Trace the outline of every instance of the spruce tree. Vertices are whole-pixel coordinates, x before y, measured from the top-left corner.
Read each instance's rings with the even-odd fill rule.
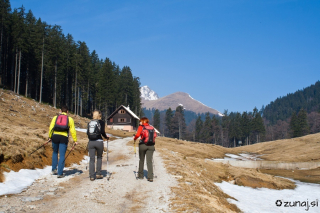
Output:
[[[294,137],[298,137],[299,133],[299,129],[298,120],[297,116],[295,112],[293,112],[291,117],[290,126],[291,133],[291,137],[296,138]]]
[[[260,137],[265,133],[265,129],[262,117],[261,116],[260,111],[259,113],[256,107],[255,107],[253,111],[253,116],[252,127],[252,131],[255,133],[256,137],[256,141],[258,144],[261,140]]]
[[[205,116],[205,120],[203,124],[202,133],[202,138],[205,143],[211,143],[212,141],[212,135],[213,135],[211,119],[210,114],[208,111]]]
[[[183,139],[186,129],[186,125],[184,115],[184,111],[183,106],[178,106],[176,109],[176,110],[172,119],[171,126],[172,135],[174,138]]]
[[[160,113],[158,109],[156,109],[154,113],[153,120],[153,124],[154,128],[158,129],[159,131],[160,129]]]
[[[202,132],[203,124],[203,122],[199,113],[197,120],[196,119],[195,132],[195,141],[197,142],[201,142],[203,140],[201,132]]]
[[[251,127],[251,122],[247,112],[243,112],[241,117],[242,117],[240,124],[241,122],[241,128],[243,139],[244,139],[243,144],[245,144],[249,145],[249,139]]]
[[[303,109],[301,109],[298,114],[297,119],[299,127],[298,136],[298,137],[303,136],[309,134],[309,132],[310,132],[308,123],[307,118],[307,112]]]
[[[165,125],[167,130],[166,132],[166,136],[167,134],[170,138],[171,136],[171,131],[172,133],[171,128],[172,120],[173,116],[173,112],[171,108],[169,107],[170,108],[166,110],[165,119]]]

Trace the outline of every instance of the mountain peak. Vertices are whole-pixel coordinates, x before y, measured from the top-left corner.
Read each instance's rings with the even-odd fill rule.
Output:
[[[165,110],[169,108],[169,107],[173,110],[175,110],[177,106],[181,105],[187,110],[192,111],[196,113],[204,113],[208,112],[214,114],[216,114],[222,116],[222,114],[218,111],[214,109],[207,106],[199,101],[198,101],[191,97],[188,93],[182,92],[176,92],[174,93],[166,96],[155,100],[150,100],[142,99],[142,107],[147,109],[151,109],[153,108],[161,110]]]
[[[147,86],[144,86],[140,87],[140,91],[141,95],[140,97],[144,100],[155,100],[159,99],[159,97],[157,93],[156,93],[152,90],[146,85]]]

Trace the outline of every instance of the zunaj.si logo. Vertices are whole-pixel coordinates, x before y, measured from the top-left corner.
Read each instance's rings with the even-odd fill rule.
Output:
[[[282,205],[282,201],[281,200],[277,200],[275,203],[277,207],[280,207]]]
[[[307,198],[307,201],[289,201],[277,200],[275,203],[277,207],[304,207],[306,211],[308,211],[310,207],[319,207],[319,200],[317,199],[313,201],[309,201]]]

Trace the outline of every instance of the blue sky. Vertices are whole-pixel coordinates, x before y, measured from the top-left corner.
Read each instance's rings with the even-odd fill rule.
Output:
[[[70,33],[76,41],[82,41],[86,42],[91,51],[96,50],[101,59],[109,58],[121,67],[130,66],[134,76],[140,77],[141,86],[147,85],[161,97],[180,91],[189,93],[192,97],[213,108],[222,112],[226,109],[230,111],[252,111],[254,107],[260,109],[262,105],[266,105],[277,98],[309,86],[320,79],[320,0],[265,0],[261,1],[253,0],[249,1],[239,0],[209,0],[205,1],[187,0],[155,0],[151,1],[143,0],[132,1],[126,0],[119,1],[109,0],[57,0],[53,1],[33,0],[10,0],[12,8],[17,8],[23,5],[27,11],[31,10],[36,18],[40,18],[50,24],[56,24],[62,27],[64,34]]]

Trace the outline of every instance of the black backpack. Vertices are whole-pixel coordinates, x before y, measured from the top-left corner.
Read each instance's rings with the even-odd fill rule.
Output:
[[[101,126],[99,120],[93,120],[89,122],[87,128],[87,133],[89,140],[96,140],[100,138],[101,136]]]

